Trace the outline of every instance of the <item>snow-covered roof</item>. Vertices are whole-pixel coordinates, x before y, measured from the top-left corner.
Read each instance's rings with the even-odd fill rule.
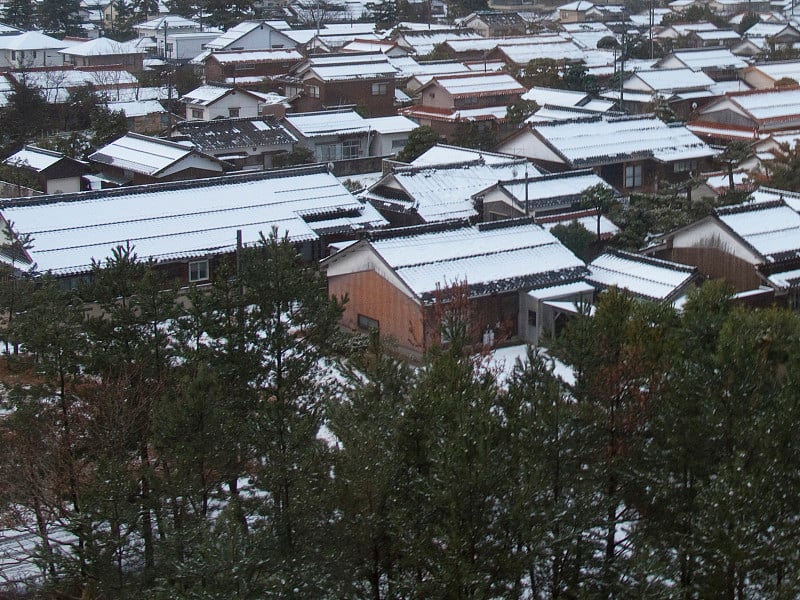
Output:
[[[479,150],[443,144],[435,144],[435,145],[415,159],[411,164],[416,167],[423,167],[471,162],[479,159],[488,165],[499,165],[507,163],[516,159],[512,155],[488,152]],[[531,164],[530,166],[531,172],[539,172]]]
[[[764,63],[754,65],[748,68],[747,71],[758,71],[775,81],[788,77],[800,82],[800,61],[787,61]]]
[[[108,102],[107,107],[113,111],[122,111],[126,117],[130,118],[149,115],[156,113],[165,113],[167,112],[158,100],[152,99],[148,100],[123,101],[119,102]]]
[[[705,42],[718,41],[720,42],[740,39],[741,37],[736,31],[724,29],[717,29],[713,30],[695,31],[694,35],[701,40]]]
[[[636,71],[627,78],[624,84],[626,89],[647,89],[658,92],[669,93],[692,89],[708,89],[714,84],[714,80],[703,72],[685,68],[676,68],[674,69],[657,69]],[[637,80],[642,84],[636,84]]]
[[[213,103],[232,92],[249,96],[259,96],[262,100],[266,100],[263,95],[244,89],[218,85],[203,85],[181,96],[181,102],[203,106],[208,106]]]
[[[90,161],[152,176],[156,175],[193,153],[192,148],[162,139],[131,133],[127,134],[99,149],[88,157]]]
[[[397,69],[387,61],[359,61],[354,59],[350,61],[343,61],[332,64],[313,65],[310,70],[316,77],[322,81],[331,81],[376,78],[392,78],[397,74]],[[386,57],[381,52],[379,56]],[[353,56],[362,56],[354,53]]]
[[[747,67],[748,63],[743,59],[735,55],[726,48],[712,48],[708,49],[699,49],[677,50],[657,64],[665,63],[665,67],[670,58],[672,57],[682,64],[693,70],[701,70],[705,68],[712,69],[738,69]]]
[[[227,48],[246,35],[263,25],[261,21],[243,21],[225,32],[204,46],[208,49],[212,49],[217,50]]]
[[[303,59],[303,55],[296,50],[292,49],[267,49],[265,50],[255,50],[227,51],[213,52],[207,55],[207,59],[211,58],[222,64],[271,62],[276,61],[298,61]]]
[[[719,208],[715,212],[720,221],[739,236],[767,262],[772,263],[800,256],[800,215],[781,199],[777,200],[766,198],[762,201],[754,200],[737,205]]]
[[[282,126],[272,119],[266,118],[235,118],[231,119],[216,119],[209,121],[196,120],[180,122],[174,126],[173,133],[188,137],[192,145],[206,152],[279,145],[289,146],[297,140]]]
[[[58,49],[62,49],[70,46],[70,42],[65,42],[44,34],[37,31],[29,31],[18,35],[8,35],[0,36],[0,49],[20,51],[29,50]]]
[[[186,29],[199,28],[200,24],[179,15],[166,14],[135,25],[134,28],[138,30],[153,30],[164,29],[166,22],[167,31],[175,29]]]
[[[571,121],[562,121],[537,125],[535,129],[545,140],[575,167],[603,164],[629,156],[649,157],[662,162],[668,162],[714,156],[716,152],[680,123],[667,124],[650,114],[639,117],[605,117]]]
[[[127,42],[120,42],[103,37],[70,46],[58,52],[68,55],[81,56],[116,55],[135,54],[144,54],[145,50]]]
[[[416,295],[424,300],[440,286],[467,281],[472,295],[482,295],[498,291],[509,291],[525,287],[544,286],[577,280],[585,269],[584,263],[563,246],[553,235],[540,226],[532,223],[511,221],[491,227],[465,227],[444,231],[436,231],[371,241],[372,247]]]
[[[0,202],[0,211],[5,219],[13,221],[18,231],[33,235],[34,243],[30,253],[40,271],[51,271],[57,274],[81,273],[90,270],[93,259],[102,261],[119,245],[131,244],[140,258],[163,261],[233,252],[236,247],[237,231],[241,231],[244,245],[257,244],[262,232],[268,235],[273,227],[296,242],[318,239],[317,222],[306,223],[304,217],[336,219],[355,213],[360,216],[345,217],[344,226],[355,232],[369,225],[384,226],[387,222],[371,208],[356,200],[338,180],[323,167],[313,166],[276,172],[257,173],[53,196],[38,196],[35,201],[16,200]]]
[[[420,31],[404,32],[399,41],[402,47],[408,48],[418,55],[426,55],[431,53],[437,45],[456,39],[464,39],[481,40],[483,36],[471,30],[455,31],[450,30],[442,31],[430,30],[432,31]]]
[[[771,37],[792,26],[786,23],[773,23],[757,22],[747,29],[744,33],[745,36],[749,38],[762,38]]]
[[[40,172],[52,166],[65,157],[65,155],[59,152],[26,145],[23,149],[13,154],[4,160],[3,164],[15,167],[22,167]]]
[[[541,106],[550,105],[554,106],[571,107],[578,106],[589,100],[590,95],[585,92],[535,86],[522,96],[522,99],[534,101]]]
[[[426,63],[418,63],[410,57],[403,57],[409,59],[401,61],[390,57],[390,61],[398,70],[398,78],[415,77],[422,83],[426,83],[435,76],[445,74],[454,74],[458,73],[469,72],[470,70],[464,63],[453,61],[446,61]]]
[[[499,45],[498,49],[512,62],[518,65],[527,65],[531,60],[544,59],[550,59],[566,61],[582,61],[586,58],[587,50],[581,47],[573,41],[550,35],[547,40],[533,41],[527,44]]]
[[[333,135],[341,133],[367,133],[370,129],[369,123],[354,110],[341,110],[339,111],[327,111],[287,114],[285,118],[288,123],[304,137],[309,138]]]
[[[759,121],[767,121],[777,119],[783,120],[789,117],[800,115],[800,88],[778,88],[730,94],[726,98]]]
[[[428,167],[400,167],[375,184],[363,196],[377,207],[393,205],[399,206],[404,210],[413,210],[427,223],[464,218],[471,218],[477,215],[471,197],[475,193],[501,180],[524,175],[525,162],[517,159],[513,159],[503,164],[488,165],[479,160],[468,163]],[[403,190],[406,198],[399,198],[395,192],[398,186]],[[388,196],[381,193],[386,189],[392,189]]]
[[[511,181],[502,181],[498,184],[505,190],[523,207],[526,199],[529,201],[532,210],[542,210],[554,205],[562,205],[564,198],[575,198],[579,199],[584,190],[599,185],[608,187],[602,179],[589,169],[546,175],[531,174],[529,169],[529,176],[527,180],[521,177]]]
[[[28,85],[41,90],[49,103],[62,103],[67,101],[70,90],[90,84],[104,94],[115,94],[119,90],[131,89],[135,92],[139,85],[137,78],[126,70],[104,67],[77,69],[70,67],[14,72],[8,74],[18,81],[24,81]]]
[[[675,294],[680,292],[695,278],[697,271],[695,267],[616,250],[600,255],[588,265],[590,274],[585,279],[603,288],[616,287],[627,290],[637,297],[656,301],[675,300]]]
[[[400,113],[416,119],[427,119],[453,123],[461,121],[481,121],[502,120],[506,118],[508,106],[505,104],[501,105],[470,109],[444,110],[434,107],[427,107],[423,105],[416,105],[400,109]]]
[[[434,77],[439,86],[455,97],[495,95],[501,93],[511,94],[516,93],[522,94],[527,90],[508,73],[471,73],[463,75],[458,74]]]
[[[415,122],[403,116],[398,115],[394,116],[378,117],[365,119],[366,124],[373,130],[382,134],[403,133],[407,133],[418,127]]]

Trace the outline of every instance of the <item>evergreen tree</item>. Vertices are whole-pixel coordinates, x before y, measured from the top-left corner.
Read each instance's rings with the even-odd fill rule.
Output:
[[[421,155],[440,141],[440,136],[430,126],[421,126],[412,130],[409,134],[407,142],[403,149],[397,156],[398,160],[404,162],[411,162]]]
[[[338,585],[341,598],[352,594],[377,600],[394,597],[397,586],[399,550],[398,539],[403,535],[397,511],[406,499],[398,492],[396,483],[402,469],[398,423],[409,401],[409,394],[414,384],[413,371],[409,365],[390,354],[391,349],[376,331],[372,331],[365,351],[354,356],[342,393],[331,398],[328,412],[329,428],[341,446],[334,458],[334,490],[339,518],[336,535],[341,555],[339,568],[347,574]]]
[[[61,36],[76,36],[81,34],[80,7],[79,0],[42,0],[38,7],[38,23],[40,28],[50,35]]]
[[[2,13],[2,20],[9,25],[16,27],[23,30],[29,30],[33,28],[35,15],[34,5],[32,0],[10,0],[5,4],[5,8]]]

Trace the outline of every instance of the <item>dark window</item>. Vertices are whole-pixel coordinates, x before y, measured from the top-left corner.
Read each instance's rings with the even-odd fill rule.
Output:
[[[359,329],[366,330],[373,330],[371,329],[379,330],[379,321],[377,320],[362,314],[358,314],[357,320]]]

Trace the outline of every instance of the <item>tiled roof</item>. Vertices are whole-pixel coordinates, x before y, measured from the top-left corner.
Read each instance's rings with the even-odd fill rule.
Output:
[[[131,132],[101,148],[89,156],[89,161],[152,176],[158,175],[190,155],[198,153],[189,147],[162,139],[136,134]],[[211,162],[219,163],[210,157],[205,157]],[[218,170],[222,170],[221,165]]]
[[[601,255],[589,264],[590,273],[586,279],[604,289],[614,286],[627,290],[638,297],[656,301],[673,300],[676,293],[681,291],[697,274],[696,268],[669,261],[657,259],[623,251],[615,250]]]
[[[352,221],[354,232],[368,225],[384,226],[385,222],[374,210],[355,199],[331,173],[319,166],[288,170],[70,194],[4,201],[0,201],[0,211],[5,219],[14,221],[18,232],[32,234],[34,241],[30,254],[41,272],[50,271],[56,274],[82,273],[89,270],[93,259],[102,261],[119,245],[132,244],[140,258],[162,261],[231,252],[236,248],[237,231],[241,231],[245,245],[257,243],[261,233],[268,234],[275,227],[295,242],[317,239],[316,222],[305,222],[304,217],[314,220],[343,218]]]
[[[743,240],[769,263],[774,263],[800,257],[800,215],[796,212],[781,199],[776,200],[765,197],[764,201],[752,201],[737,205],[715,209],[718,219]]]
[[[231,51],[213,52],[206,57],[206,61],[212,59],[222,64],[251,63],[259,63],[283,61],[297,61],[302,60],[303,56],[298,51],[291,49],[270,49],[268,50]]]
[[[185,121],[176,125],[174,131],[188,137],[194,146],[205,152],[222,150],[230,148],[255,147],[274,145],[290,144],[296,141],[294,137],[276,122],[262,118],[240,118],[236,119],[218,119],[210,121]]]
[[[437,287],[465,281],[469,284],[471,294],[475,296],[567,282],[577,280],[585,271],[584,263],[563,246],[555,237],[539,225],[524,220],[501,223],[494,227],[469,227],[409,235],[400,237],[380,239],[372,242],[372,246],[405,283],[423,300],[430,300]]]
[[[494,73],[488,74],[476,73],[461,75],[447,75],[435,77],[436,83],[454,97],[493,96],[500,94],[522,94],[527,90],[508,73]]]
[[[23,149],[15,153],[4,160],[3,164],[15,167],[23,167],[38,172],[42,171],[50,167],[65,157],[62,153],[26,145]]]
[[[642,117],[627,117],[615,118],[607,117],[537,124],[534,129],[574,167],[580,167],[604,164],[626,158],[652,158],[658,161],[667,162],[715,156],[716,152],[681,124],[666,124],[654,116],[646,115]]]
[[[366,133],[370,131],[370,127],[367,121],[354,110],[343,110],[339,111],[327,111],[287,114],[285,118],[288,123],[303,136],[307,138],[326,136],[342,133]]]
[[[396,209],[416,212],[426,223],[474,217],[477,215],[471,197],[475,193],[501,180],[524,174],[525,161],[512,158],[501,164],[488,165],[479,159],[467,163],[435,166],[431,167],[399,167],[371,187],[364,197],[379,208],[392,206]],[[403,198],[398,198],[396,186],[402,188]],[[387,190],[386,186],[387,180],[393,183]],[[531,165],[529,169],[536,172]]]

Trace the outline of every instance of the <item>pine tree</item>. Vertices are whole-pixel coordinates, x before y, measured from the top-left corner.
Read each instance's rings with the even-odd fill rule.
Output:
[[[74,36],[79,35],[81,31],[80,10],[79,0],[42,0],[38,8],[38,23],[41,29],[51,35],[62,36]]]
[[[395,527],[400,523],[395,511],[405,500],[395,485],[402,466],[399,455],[398,423],[409,400],[409,393],[414,384],[414,374],[409,365],[390,354],[391,346],[375,331],[371,331],[368,348],[354,357],[341,392],[331,398],[328,412],[329,428],[341,446],[334,457],[334,489],[337,511],[341,513],[335,538],[341,555],[336,559],[340,569],[347,574],[338,585],[341,598],[353,594],[378,600],[395,597],[400,532]]]
[[[2,20],[9,25],[16,27],[23,30],[28,30],[32,29],[34,23],[35,11],[32,0],[11,0],[6,3],[4,11],[2,13]]]

